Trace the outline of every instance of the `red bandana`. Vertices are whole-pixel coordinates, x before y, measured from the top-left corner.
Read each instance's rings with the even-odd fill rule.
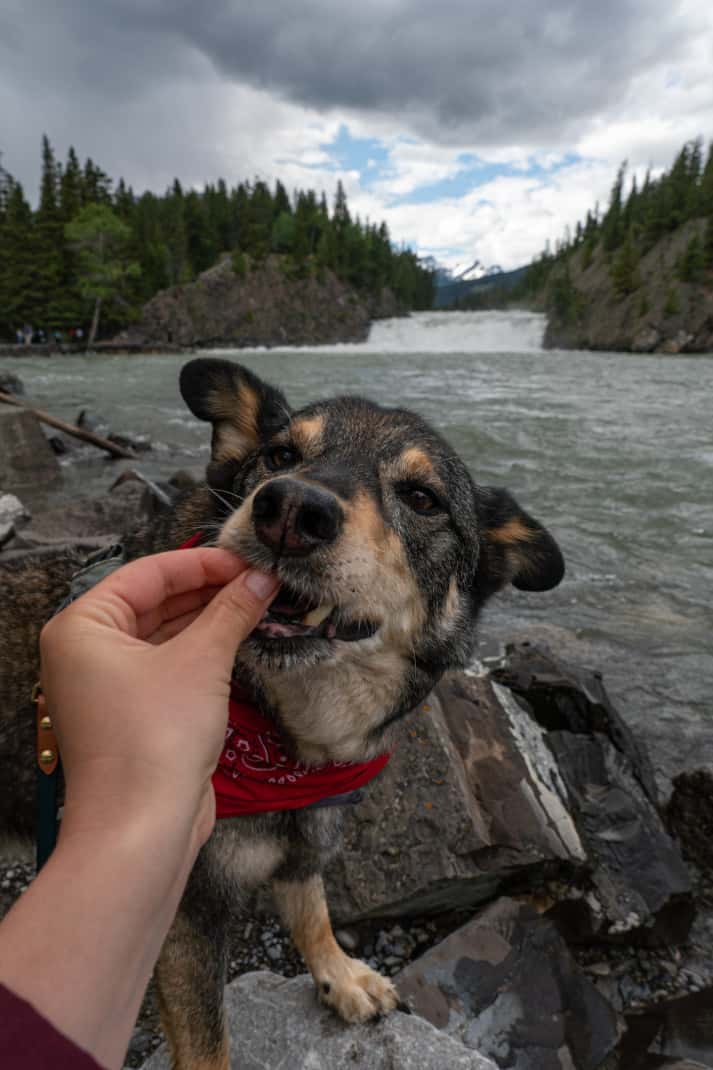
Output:
[[[237,685],[232,686],[224,746],[212,779],[216,800],[217,818],[304,808],[333,796],[349,793],[365,785],[385,767],[390,758],[390,753],[384,753],[367,762],[357,763],[331,762],[318,767],[309,767],[289,757],[274,722],[267,718]],[[182,544],[181,549],[195,547],[203,536],[201,531]]]
[[[229,714],[224,747],[212,780],[215,791],[217,818],[307,807],[326,798],[351,792],[365,785],[383,769],[389,760],[391,754],[385,753],[365,763],[345,763],[331,762],[318,767],[309,767],[290,758],[273,721],[264,716],[239,688],[234,684],[229,705]]]

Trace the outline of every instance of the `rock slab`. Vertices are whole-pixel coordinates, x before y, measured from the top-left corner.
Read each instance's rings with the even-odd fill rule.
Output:
[[[683,859],[664,827],[656,807],[653,773],[645,756],[609,702],[600,681],[592,673],[578,676],[547,654],[522,644],[491,672],[480,670],[448,674],[425,704],[402,724],[402,734],[388,767],[369,788],[367,799],[346,816],[345,850],[327,872],[330,908],[338,923],[475,908],[499,894],[546,889],[553,903],[563,903],[560,920],[573,939],[621,939],[657,942],[685,939],[692,919],[691,886]]]
[[[394,978],[400,994],[420,1016],[509,1070],[595,1070],[614,1048],[621,1034],[616,1014],[575,963],[553,923],[541,917],[532,907],[504,897],[423,955]]]
[[[423,1019],[395,1012],[378,1022],[360,1026],[346,1025],[318,1003],[312,979],[306,975],[286,979],[265,971],[243,974],[225,989],[227,1027],[231,1040],[231,1070],[335,1070],[341,1066],[354,1070],[498,1070],[493,1062],[440,1032]],[[170,1060],[164,1046],[144,1064],[143,1070],[170,1070]]]
[[[50,483],[61,479],[60,469],[55,456],[41,429],[40,422],[29,412],[0,405],[0,486],[8,488]]]

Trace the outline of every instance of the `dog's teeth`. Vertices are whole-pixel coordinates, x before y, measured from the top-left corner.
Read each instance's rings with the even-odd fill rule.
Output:
[[[334,604],[324,604],[306,614],[302,621],[305,626],[314,627],[318,627],[330,614],[334,608]]]

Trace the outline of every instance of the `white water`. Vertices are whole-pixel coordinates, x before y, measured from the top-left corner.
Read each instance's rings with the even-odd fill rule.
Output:
[[[530,312],[470,311],[416,313],[409,317],[376,321],[372,326],[368,341],[358,348],[383,353],[516,353],[541,351],[545,322],[544,315]]]
[[[429,311],[414,313],[409,316],[374,321],[366,342],[324,346],[292,347],[279,347],[279,352],[353,353],[366,354],[432,354],[529,353],[542,351],[542,340],[546,323],[545,315],[524,311]],[[255,349],[241,349],[240,354],[266,352],[265,347]],[[235,356],[235,349],[214,350]]]

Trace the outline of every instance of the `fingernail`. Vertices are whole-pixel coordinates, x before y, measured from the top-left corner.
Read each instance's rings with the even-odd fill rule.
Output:
[[[245,584],[248,589],[260,599],[264,599],[270,596],[276,589],[279,582],[274,575],[264,573],[257,570],[249,570],[246,575]]]

